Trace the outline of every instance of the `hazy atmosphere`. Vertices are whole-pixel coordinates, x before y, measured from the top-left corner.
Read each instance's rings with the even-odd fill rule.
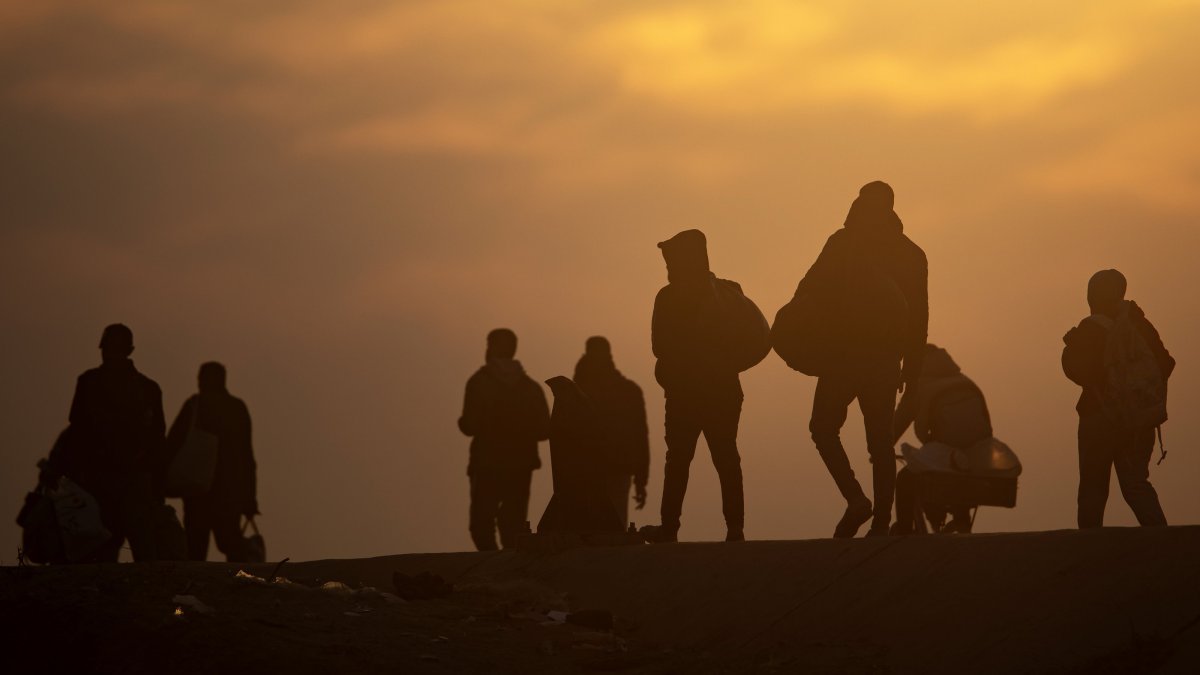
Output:
[[[1073,528],[1077,480],[1075,387],[1059,369],[1063,334],[1087,314],[1086,281],[1095,270],[1118,267],[1180,365],[1171,381],[1171,420],[1163,428],[1169,458],[1150,472],[1170,524],[1200,524],[1200,374],[1200,306],[1195,289],[1200,241],[1200,1],[1051,3],[615,2],[76,2],[0,0],[0,315],[4,320],[0,417],[0,507],[6,508],[0,562],[12,564],[21,533],[12,520],[67,416],[76,376],[99,363],[98,341],[105,324],[122,321],[134,329],[136,366],[162,386],[168,424],[195,389],[199,363],[220,360],[253,417],[262,525],[272,559],[346,558],[406,552],[467,550],[467,439],[456,429],[466,378],[482,364],[486,331],[506,325],[521,337],[517,356],[536,380],[571,373],[589,335],[608,336],[619,368],[645,389],[651,427],[650,499],[637,524],[657,523],[663,460],[661,388],[654,384],[650,308],[667,275],[656,243],[688,227],[705,231],[714,273],[738,281],[769,317],[785,303],[864,182],[890,182],[907,234],[929,254],[931,341],[947,348],[988,397],[996,433],[1023,461],[1017,509],[981,508],[978,532]],[[808,437],[814,383],[771,355],[742,378],[746,396],[740,434],[749,539],[827,538],[845,505]],[[703,449],[693,466],[680,538],[706,541],[724,536],[716,476]],[[856,471],[870,475],[862,428],[855,411],[843,434]],[[551,492],[548,466],[535,474],[530,516],[536,522]],[[1135,523],[1114,485],[1107,525]]]

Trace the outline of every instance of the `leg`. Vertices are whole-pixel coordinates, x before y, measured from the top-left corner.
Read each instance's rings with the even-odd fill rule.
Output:
[[[737,435],[742,403],[741,396],[713,400],[709,405],[703,426],[705,439],[720,480],[723,512],[730,535],[741,535],[744,527],[744,502],[743,479],[737,442]]]
[[[690,467],[701,431],[702,414],[695,399],[675,395],[667,397],[665,413],[665,437],[667,448],[661,508],[662,528],[673,532],[679,529],[683,502],[689,479]]]
[[[861,387],[858,398],[859,406],[863,416],[868,448],[872,463],[874,502],[874,516],[872,531],[886,531],[891,521],[896,475],[896,462],[893,432],[893,425],[897,391],[897,374],[885,370],[882,377],[876,377]]]
[[[1079,455],[1078,524],[1081,529],[1099,527],[1103,526],[1103,515],[1108,497],[1113,459],[1113,444],[1116,431],[1111,424],[1099,412],[1080,418],[1078,435]]]
[[[916,488],[912,473],[907,467],[898,472],[895,485],[895,501],[896,521],[892,531],[896,534],[909,534],[914,532],[917,511]]]
[[[814,396],[813,411],[809,426],[812,439],[829,472],[842,495],[849,502],[867,499],[855,477],[840,439],[840,432],[846,420],[848,407],[856,396],[848,379],[831,376],[819,378]]]
[[[188,560],[201,561],[206,560],[212,522],[212,506],[211,501],[208,497],[184,498],[184,526],[187,542]]]
[[[474,544],[479,551],[497,550],[495,530],[500,499],[495,485],[496,479],[493,472],[486,469],[478,469],[470,478],[469,530]]]
[[[1167,522],[1155,490],[1149,480],[1149,464],[1153,455],[1156,435],[1154,429],[1144,429],[1122,435],[1123,442],[1114,454],[1114,464],[1118,481],[1123,497],[1134,513],[1141,526],[1166,526]]]
[[[532,474],[532,470],[521,469],[504,473],[497,518],[500,535],[501,545],[506,549],[514,547],[518,539],[525,531],[525,524],[528,520],[528,506]]]
[[[628,524],[630,492],[632,481],[632,477],[628,475],[621,475],[612,480],[612,483],[606,488],[606,493],[613,504],[615,510],[623,529]]]
[[[212,533],[218,549],[225,555],[227,562],[246,562],[247,558],[245,543],[240,526],[241,515],[234,506],[222,505],[213,512],[212,522]]]
[[[133,476],[123,496],[122,503],[123,517],[132,555],[135,562],[153,561],[157,558],[153,522],[153,511],[158,504],[154,496],[152,478],[149,471]]]

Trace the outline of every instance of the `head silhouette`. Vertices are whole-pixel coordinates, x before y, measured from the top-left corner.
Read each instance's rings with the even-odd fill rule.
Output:
[[[860,188],[859,196],[853,201],[845,222],[845,227],[853,229],[867,229],[902,230],[902,225],[894,210],[894,192],[890,185],[882,181],[873,181]]]
[[[201,393],[219,393],[226,391],[226,370],[224,366],[217,362],[207,362],[201,365],[198,375],[198,388]]]
[[[587,339],[585,346],[585,354],[591,356],[599,358],[612,358],[611,345],[606,337],[598,336],[594,336]]]
[[[705,236],[699,229],[691,229],[679,233],[669,239],[658,244],[668,269],[668,278],[670,282],[707,278],[710,269]]]
[[[126,325],[117,323],[109,325],[104,329],[99,346],[104,363],[118,362],[128,358],[134,350],[132,331]]]
[[[1127,289],[1127,279],[1122,273],[1114,269],[1100,271],[1093,275],[1089,281],[1087,296],[1089,306],[1093,314],[1116,315],[1125,296]]]
[[[486,359],[510,359],[514,358],[517,348],[517,336],[512,330],[504,328],[500,328],[490,331],[487,337],[487,344]]]

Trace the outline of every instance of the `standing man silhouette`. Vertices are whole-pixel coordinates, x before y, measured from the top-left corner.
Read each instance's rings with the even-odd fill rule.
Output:
[[[820,319],[840,324],[839,355],[825,366],[816,386],[810,430],[815,445],[848,506],[833,533],[838,538],[853,538],[863,524],[874,517],[868,536],[888,534],[896,479],[893,421],[897,392],[915,386],[921,371],[928,330],[927,260],[924,252],[903,233],[903,224],[894,211],[894,192],[888,184],[877,181],[864,185],[851,206],[843,228],[834,233],[796,290],[796,297],[808,293],[827,293],[831,315]],[[857,399],[863,417],[873,474],[874,508],[855,477],[840,438],[850,404]]]
[[[541,466],[537,445],[549,436],[549,407],[542,387],[527,375],[519,361],[515,360],[517,337],[512,330],[501,328],[488,333],[484,365],[467,382],[462,415],[458,421],[459,430],[471,438],[468,472],[470,484],[470,534],[479,551],[497,550],[496,531],[498,526],[501,543],[505,548],[514,546],[528,519],[528,506],[532,472]]]
[[[728,346],[722,335],[726,318],[720,313],[714,284],[717,280],[709,268],[705,235],[693,228],[658,244],[667,266],[668,285],[660,290],[655,300],[652,323],[652,348],[657,359],[655,375],[665,394],[665,431],[667,448],[661,508],[662,527],[646,529],[649,540],[661,542],[676,542],[690,469],[700,434],[704,435],[720,481],[723,511],[727,528],[727,541],[744,541],[744,495],[737,436],[743,397],[738,367],[728,353]]]

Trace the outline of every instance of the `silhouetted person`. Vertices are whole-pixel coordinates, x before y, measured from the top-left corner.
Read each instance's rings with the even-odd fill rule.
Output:
[[[842,336],[839,355],[824,367],[816,388],[810,430],[815,445],[848,506],[835,530],[835,537],[854,537],[860,527],[874,516],[870,535],[888,534],[896,473],[893,427],[897,391],[916,384],[926,343],[928,323],[927,265],[925,253],[903,233],[903,224],[893,209],[894,193],[888,184],[878,181],[863,186],[852,204],[843,228],[834,233],[798,287],[795,296],[815,292],[830,293],[833,315],[826,320],[856,327]],[[873,467],[874,508],[855,477],[839,435],[850,405],[856,398],[863,416],[869,453]],[[871,321],[889,321],[899,315],[899,326],[881,332],[895,334],[886,338],[872,334]],[[854,311],[863,307],[880,308],[879,316],[852,317]]]
[[[628,511],[631,480],[635,490],[635,498],[638,509],[644,508],[647,497],[646,487],[649,468],[649,442],[645,403],[641,388],[616,368],[608,339],[596,336],[586,340],[585,353],[576,364],[574,381],[591,401],[602,428],[604,447],[600,479],[623,524],[628,521]]]
[[[192,426],[216,436],[218,444],[217,459],[211,490],[205,495],[184,498],[184,521],[189,559],[201,561],[207,559],[210,531],[218,547],[229,562],[246,562],[248,554],[240,526],[241,516],[251,518],[259,512],[256,494],[256,463],[253,452],[250,414],[243,401],[229,393],[226,386],[226,368],[220,363],[208,362],[201,365],[198,375],[198,393],[185,402],[173,423],[167,437],[168,454],[173,457],[183,446]]]
[[[532,472],[541,466],[537,444],[549,437],[549,411],[544,392],[539,384],[526,375],[519,361],[515,360],[517,337],[510,329],[495,329],[487,335],[486,363],[467,382],[462,416],[457,423],[461,431],[472,438],[468,471],[470,483],[470,530],[473,541],[479,551],[497,549],[495,534],[498,525],[501,542],[506,548],[514,545],[526,522]]]
[[[102,365],[79,375],[69,415],[70,425],[68,432],[51,457],[51,472],[66,475],[90,493],[98,503],[103,523],[113,536],[93,557],[97,562],[116,562],[124,540],[128,540],[134,561],[155,560],[153,529],[154,508],[162,504],[160,479],[163,463],[164,420],[161,390],[155,382],[138,371],[130,357],[134,349],[132,331],[124,325],[114,323],[104,329],[100,343]]]
[[[1083,388],[1076,407],[1080,419],[1078,433],[1080,472],[1078,499],[1078,524],[1080,528],[1101,527],[1114,465],[1122,494],[1141,526],[1163,526],[1167,523],[1156,492],[1148,479],[1156,428],[1166,421],[1166,382],[1176,366],[1156,330],[1136,303],[1124,300],[1128,281],[1115,269],[1096,273],[1088,284],[1088,302],[1092,314],[1064,336],[1062,364],[1065,375]]]
[[[965,450],[991,437],[993,432],[985,398],[977,385],[965,375],[947,352],[933,344],[927,344],[922,369],[916,386],[907,388],[896,410],[893,437],[897,442],[912,425],[917,438],[923,443],[937,442],[956,449]],[[892,529],[892,534],[908,534],[914,531],[914,520],[923,516],[928,518],[935,531],[960,532],[965,533],[971,530],[970,504],[932,504],[918,495],[918,479],[908,467],[898,472],[895,493],[896,522]],[[954,518],[948,525],[945,520],[948,513]]]
[[[665,394],[665,429],[667,449],[661,509],[662,527],[648,531],[654,541],[676,541],[690,469],[700,434],[704,435],[720,481],[723,509],[729,542],[744,540],[744,498],[740,458],[736,440],[743,398],[738,366],[728,352],[729,346],[723,335],[725,318],[719,311],[715,284],[720,282],[710,270],[705,237],[699,230],[688,230],[658,244],[667,266],[669,284],[660,290],[655,301],[652,323],[652,347],[657,360],[655,375]]]

